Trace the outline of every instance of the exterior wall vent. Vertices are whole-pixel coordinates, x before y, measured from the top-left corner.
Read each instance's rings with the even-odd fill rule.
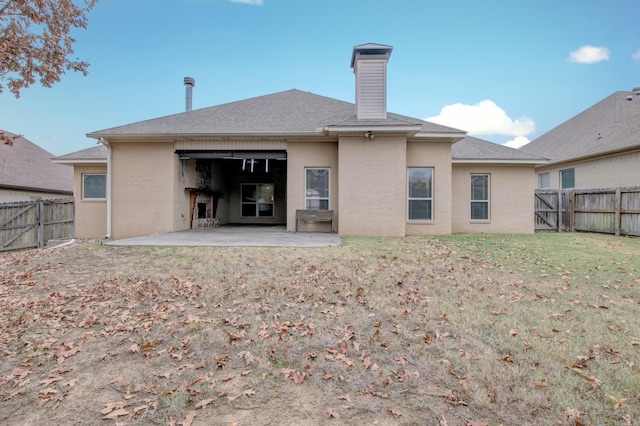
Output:
[[[392,47],[388,46],[370,43],[354,47],[351,62],[351,67],[353,68],[356,80],[355,84],[356,88],[356,113],[358,119],[387,119],[387,114],[386,108],[387,104],[386,82],[387,72],[387,64],[392,51]]]

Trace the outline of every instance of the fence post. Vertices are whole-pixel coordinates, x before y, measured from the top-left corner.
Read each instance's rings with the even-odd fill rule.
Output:
[[[558,190],[557,194],[558,200],[558,218],[557,222],[558,230],[559,233],[563,232],[564,225],[563,222],[564,211],[563,206],[563,195],[562,190]]]
[[[615,201],[614,199],[615,207],[615,224],[614,222],[615,234],[616,236],[620,236],[621,228],[621,192],[620,188],[617,188],[615,194]]]
[[[44,202],[41,201],[37,203],[38,208],[37,209],[38,234],[38,248],[44,247],[45,243],[44,226],[45,217],[44,210]]]

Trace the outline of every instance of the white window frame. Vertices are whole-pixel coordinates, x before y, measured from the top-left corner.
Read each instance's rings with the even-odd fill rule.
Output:
[[[568,169],[560,170],[560,186],[559,184],[560,189],[574,189],[575,187],[575,183],[576,179],[575,170],[574,168],[570,168]],[[573,174],[573,185],[569,187],[564,187],[564,178],[563,180],[564,173],[568,173],[566,172],[572,172]]]
[[[487,173],[471,173],[470,176],[470,211],[469,209],[470,217],[471,222],[490,222],[491,218],[491,174]],[[486,177],[486,199],[474,199],[473,182],[473,177]],[[487,218],[473,218],[473,208],[474,204],[486,204],[486,208]]]
[[[82,173],[82,200],[93,201],[102,201],[106,200],[106,180],[107,178],[106,173]],[[86,191],[86,184],[85,179],[91,176],[100,176],[104,177],[104,188],[105,193],[104,197],[91,197],[87,196]]]
[[[306,210],[331,210],[331,202],[330,198],[331,194],[331,169],[328,167],[306,167],[304,170],[304,205]],[[326,196],[314,195],[309,188],[308,183],[308,172],[313,170],[322,171],[326,171],[328,175],[327,184],[327,192]],[[319,203],[322,201],[326,201],[327,208],[326,209],[318,207],[317,209],[310,209],[309,206],[314,201]]]
[[[432,223],[434,220],[434,181],[435,171],[433,167],[411,167],[407,169],[407,221],[414,222],[427,222]],[[424,171],[426,170],[430,171],[431,177],[430,182],[429,197],[421,197],[411,196],[411,171]],[[429,218],[411,218],[411,205],[412,201],[429,201],[430,205]]]
[[[550,173],[548,172],[538,173],[538,185],[539,189],[546,189],[550,188]],[[543,182],[543,177],[546,177],[547,183],[546,181],[546,186]]]

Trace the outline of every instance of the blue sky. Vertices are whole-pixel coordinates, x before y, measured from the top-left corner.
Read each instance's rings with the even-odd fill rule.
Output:
[[[34,84],[16,100],[8,90],[0,94],[0,128],[20,134],[57,156],[93,146],[96,141],[86,138],[85,133],[184,111],[184,76],[194,77],[193,109],[264,95],[294,88],[350,102],[354,100],[354,76],[349,66],[353,46],[370,42],[390,45],[394,48],[388,67],[388,111],[437,122],[467,130],[472,135],[498,143],[530,141],[618,90],[629,90],[640,85],[640,0],[452,0],[448,1],[402,0],[101,0],[89,15],[88,29],[76,31],[75,55],[92,63],[87,77],[74,73],[64,75],[61,82],[48,89]]]

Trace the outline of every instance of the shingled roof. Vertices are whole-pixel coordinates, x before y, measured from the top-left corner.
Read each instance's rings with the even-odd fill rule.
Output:
[[[320,135],[327,126],[361,126],[374,124],[378,126],[387,126],[407,125],[416,126],[421,132],[463,134],[461,130],[400,115],[389,113],[387,120],[357,120],[355,104],[334,99],[295,89],[172,115],[90,133],[86,136],[94,138],[114,136],[153,136],[246,135]]]
[[[602,155],[624,150],[640,147],[640,95],[627,91],[618,91],[522,147],[522,151],[547,157],[551,160],[550,164],[563,162]]]
[[[107,162],[108,148],[102,144],[97,146],[56,157],[53,160],[54,163],[67,164],[103,164]]]
[[[0,187],[15,189],[73,195],[73,169],[67,166],[54,164],[51,159],[55,156],[23,137],[19,137],[13,140],[12,146],[0,142]],[[1,130],[0,131],[10,137],[16,136],[15,134]]]
[[[452,159],[454,163],[469,162],[502,162],[530,164],[547,164],[548,160],[537,155],[532,154],[516,149],[473,137],[468,136],[452,145]]]

